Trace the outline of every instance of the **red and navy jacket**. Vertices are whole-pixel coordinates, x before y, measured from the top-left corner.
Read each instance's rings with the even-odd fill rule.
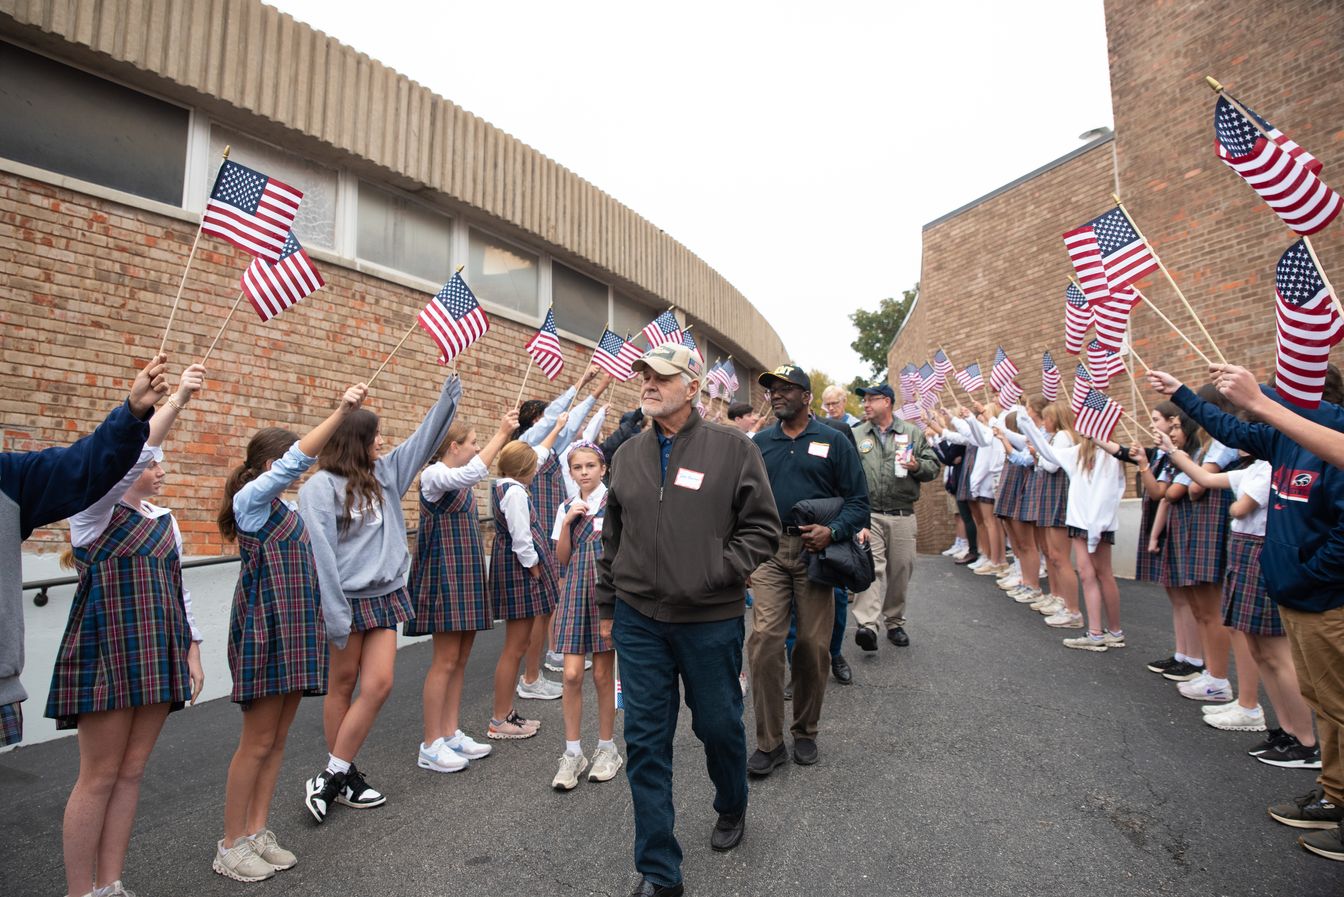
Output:
[[[1282,606],[1305,612],[1323,612],[1344,605],[1344,472],[1323,461],[1268,424],[1244,422],[1205,402],[1183,385],[1171,399],[1220,442],[1271,463],[1273,472],[1261,569],[1268,594]],[[1324,401],[1317,409],[1307,410],[1283,403],[1272,389],[1261,388],[1266,395],[1307,418],[1336,431],[1344,432],[1344,408]]]

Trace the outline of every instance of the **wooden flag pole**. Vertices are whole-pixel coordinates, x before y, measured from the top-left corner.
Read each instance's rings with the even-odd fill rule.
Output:
[[[1260,123],[1259,119],[1237,100],[1229,94],[1225,93],[1223,85],[1211,76],[1205,76],[1205,82],[1213,91],[1224,99],[1242,114],[1262,136],[1273,142],[1273,138]],[[1326,276],[1312,245],[1309,236],[1299,235],[1303,241],[1313,262],[1317,269],[1339,315],[1344,316],[1344,304],[1334,290]]]
[[[209,358],[218,343],[229,323],[244,297],[244,293],[240,291],[238,296],[212,342],[201,360],[200,364],[204,365]]]
[[[533,364],[530,357],[525,366],[525,374],[517,397],[515,403],[515,411],[521,407],[522,400]]]
[[[954,375],[952,379],[955,381],[956,379],[955,375],[956,369],[955,363],[951,360],[950,356],[941,344],[938,347],[939,351],[943,352],[944,356],[948,359],[948,363],[953,366]],[[971,401],[975,401],[973,395],[957,380],[958,386]],[[955,401],[955,393],[953,393],[954,403]]]
[[[1120,357],[1125,370],[1135,390],[1135,394],[1143,408],[1146,416],[1151,417],[1151,411],[1142,394],[1142,388],[1135,378],[1129,365],[1123,354]]]
[[[202,222],[198,224],[198,229],[192,244],[187,262],[183,272],[175,298],[170,310],[170,314],[166,324],[158,354],[164,353],[171,329],[189,271],[191,267],[202,234],[203,216]],[[223,152],[223,159],[226,163],[230,153],[230,146],[226,145]]]
[[[1156,306],[1147,296],[1142,296],[1142,303],[1135,303],[1144,305],[1149,308],[1177,335],[1207,364],[1211,364],[1210,360],[1194,342],[1162,312]],[[1071,273],[1068,278],[1075,286],[1079,285]],[[1095,324],[1091,325],[1095,328]]]
[[[1184,294],[1148,240],[1142,233],[1124,205],[1118,194],[1112,194],[1115,201],[1130,225],[1152,254],[1156,263],[1177,294],[1182,303],[1195,321],[1204,337],[1209,341],[1211,347],[1222,363],[1227,364],[1226,359]]]
[[[413,323],[401,339],[367,382],[366,386],[371,387],[373,383],[399,351],[404,344],[415,331],[419,325],[417,317],[417,321]],[[445,364],[455,372],[456,368],[454,363],[451,360]],[[455,273],[459,274],[463,270],[465,266],[459,266]]]

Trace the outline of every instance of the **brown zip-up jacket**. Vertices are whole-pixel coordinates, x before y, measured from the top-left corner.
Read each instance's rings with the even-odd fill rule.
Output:
[[[596,598],[601,618],[612,619],[617,596],[650,619],[679,623],[714,622],[744,614],[744,583],[754,570],[776,552],[782,528],[763,461],[753,441],[735,428],[706,422],[695,411],[674,438],[665,478],[662,474],[660,447],[655,423],[624,444],[612,459],[603,534],[603,552],[598,564]]]

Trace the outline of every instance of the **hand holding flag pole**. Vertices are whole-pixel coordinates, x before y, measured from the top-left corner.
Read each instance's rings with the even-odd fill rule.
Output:
[[[408,330],[397,344],[384,360],[367,382],[366,387],[371,387],[373,383],[399,351],[404,344],[420,325],[417,319]],[[460,274],[465,266],[459,266],[455,273]],[[455,365],[451,360],[447,363],[455,370]]]
[[[1134,231],[1148,248],[1155,262],[1177,294],[1182,303],[1195,321],[1202,334],[1222,363],[1227,364],[1226,359],[1197,314],[1147,238],[1143,235],[1118,194],[1112,195],[1122,213]]]
[[[167,342],[190,268],[194,259],[202,232],[203,216],[192,244],[173,304],[170,309],[170,314],[166,324],[158,354],[164,354]],[[221,166],[227,161],[230,153],[231,145],[226,145],[223,151],[223,159]]]
[[[941,344],[938,347],[943,353],[948,360],[948,363],[953,366],[954,371],[957,370],[955,363],[951,360],[950,356]],[[976,401],[975,400],[971,393],[958,381],[957,381],[963,392],[971,401]],[[952,395],[954,401],[954,405],[958,404],[955,400],[955,392]],[[949,379],[956,380],[955,376]]]

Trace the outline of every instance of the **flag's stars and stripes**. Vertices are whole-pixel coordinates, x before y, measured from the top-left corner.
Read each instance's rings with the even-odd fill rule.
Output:
[[[1131,311],[1143,297],[1135,287],[1127,286],[1112,292],[1110,297],[1093,305],[1094,321],[1097,341],[1106,348],[1118,352],[1124,341]]]
[[[1080,286],[1088,301],[1095,304],[1109,298],[1111,293],[1139,280],[1158,269],[1157,260],[1151,249],[1132,226],[1123,210],[1118,206],[1064,235],[1064,241],[1078,276]]]
[[[1071,400],[1071,410],[1075,416],[1080,412],[1088,394],[1093,389],[1092,378],[1085,364],[1079,361],[1075,370],[1075,380]]]
[[[1124,410],[1120,404],[1095,388],[1088,392],[1076,417],[1075,430],[1078,434],[1100,442],[1108,442]]]
[[[325,285],[323,280],[291,230],[285,243],[278,261],[274,265],[261,258],[254,258],[241,277],[241,289],[263,321],[267,321]]]
[[[1061,379],[1061,374],[1048,350],[1043,353],[1042,362],[1042,395],[1048,401],[1053,402],[1057,400]]]
[[[486,333],[490,327],[490,322],[471,291],[459,274],[455,273],[419,314],[418,323],[430,336],[440,349],[440,364],[446,364]]]
[[[642,334],[648,342],[650,348],[654,348],[665,343],[681,341],[682,333],[679,323],[670,309],[661,313],[643,329]]]
[[[541,327],[525,346],[526,352],[541,369],[549,380],[554,380],[563,370],[564,362],[553,309],[550,308]]]
[[[1297,240],[1277,262],[1275,283],[1276,313],[1276,389],[1285,400],[1301,407],[1314,408],[1321,402],[1330,349],[1344,339],[1344,321],[1338,314],[1327,287],[1303,240]]]
[[[603,333],[594,352],[592,362],[619,381],[628,381],[634,377],[632,362],[642,356],[639,350],[608,329],[604,329]]]
[[[982,389],[984,385],[984,380],[978,362],[973,362],[954,376],[965,392],[970,393]]]
[[[1245,180],[1295,233],[1306,236],[1322,230],[1339,214],[1342,198],[1319,178],[1321,163],[1272,125],[1247,107],[1255,123],[1240,112],[1226,96],[1219,96],[1215,106],[1214,122],[1216,155]]]
[[[943,349],[939,348],[934,354],[933,359],[933,363],[936,371],[941,379],[941,382],[946,382],[946,378],[953,375],[954,369],[948,357],[945,353]]]
[[[1099,340],[1094,338],[1087,346],[1088,367],[1090,368],[1094,387],[1103,390],[1109,386],[1112,379],[1123,370],[1123,363],[1118,351],[1109,349],[1102,345]]]
[[[693,354],[703,362],[704,358],[693,335],[688,331],[683,331],[680,341],[683,345],[690,349]]]
[[[1016,366],[1000,346],[996,350],[990,374],[990,385],[997,392],[1001,392],[1006,384],[1012,382],[1019,372]]]
[[[221,167],[206,206],[201,225],[202,231],[218,236],[253,255],[274,263],[282,258],[303,195],[302,191],[227,159]]]
[[[1070,283],[1066,290],[1065,321],[1065,348],[1070,354],[1077,355],[1082,351],[1088,330],[1094,323],[1094,309],[1083,292],[1077,285]]]

